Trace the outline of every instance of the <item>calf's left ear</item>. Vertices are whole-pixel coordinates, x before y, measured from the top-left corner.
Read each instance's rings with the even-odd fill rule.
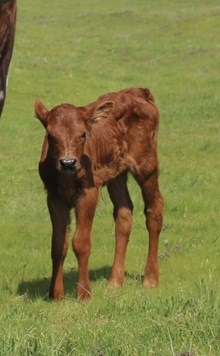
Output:
[[[97,123],[108,118],[109,114],[112,112],[113,108],[113,102],[109,101],[106,101],[94,109],[88,122],[90,124]]]
[[[43,125],[45,128],[47,125],[47,120],[49,112],[49,111],[39,99],[36,99],[35,102],[35,114],[36,116],[40,121]]]

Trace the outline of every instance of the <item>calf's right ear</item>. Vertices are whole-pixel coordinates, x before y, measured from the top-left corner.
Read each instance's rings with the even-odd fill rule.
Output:
[[[36,99],[35,102],[35,114],[37,118],[38,118],[45,128],[46,128],[47,124],[47,120],[49,112],[49,111],[39,99]]]

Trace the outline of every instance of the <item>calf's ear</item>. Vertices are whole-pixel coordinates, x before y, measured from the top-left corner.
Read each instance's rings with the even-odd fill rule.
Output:
[[[49,111],[39,99],[36,99],[35,102],[35,114],[37,118],[38,118],[45,128],[46,128],[47,124],[47,120],[49,112]]]
[[[109,114],[112,112],[113,108],[113,102],[109,101],[105,101],[107,102],[104,102],[95,108],[95,109],[92,113],[88,123],[90,124],[97,123],[108,118]]]

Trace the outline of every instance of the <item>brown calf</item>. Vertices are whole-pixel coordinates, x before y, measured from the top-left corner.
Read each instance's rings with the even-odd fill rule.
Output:
[[[131,88],[115,93],[107,94],[99,98],[96,102],[83,107],[78,107],[68,104],[62,104],[49,111],[40,101],[36,99],[35,108],[36,115],[46,129],[46,133],[39,165],[39,171],[47,192],[47,201],[53,229],[52,238],[52,276],[50,288],[50,299],[63,299],[64,293],[62,270],[68,244],[67,239],[70,222],[70,209],[75,208],[76,228],[72,244],[78,261],[79,279],[77,290],[77,296],[81,299],[88,299],[91,294],[88,269],[88,263],[91,246],[91,230],[99,193],[99,188],[106,184],[114,209],[116,244],[114,262],[108,284],[110,286],[119,286],[123,284],[125,270],[124,263],[126,251],[132,224],[132,213],[133,207],[126,184],[128,171],[130,171],[140,186],[145,206],[146,226],[149,233],[149,249],[143,284],[148,287],[156,287],[159,281],[158,250],[158,239],[162,224],[163,199],[160,193],[158,184],[157,138],[159,114],[152,95],[148,89],[141,89]]]
[[[8,71],[13,50],[14,38],[15,33],[16,17],[16,0],[0,0],[0,117],[2,112],[5,100],[6,94],[7,79]]]

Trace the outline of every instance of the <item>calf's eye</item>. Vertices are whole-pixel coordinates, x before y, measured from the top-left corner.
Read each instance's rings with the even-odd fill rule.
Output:
[[[77,140],[78,143],[82,143],[85,142],[86,138],[86,132],[84,132]]]

